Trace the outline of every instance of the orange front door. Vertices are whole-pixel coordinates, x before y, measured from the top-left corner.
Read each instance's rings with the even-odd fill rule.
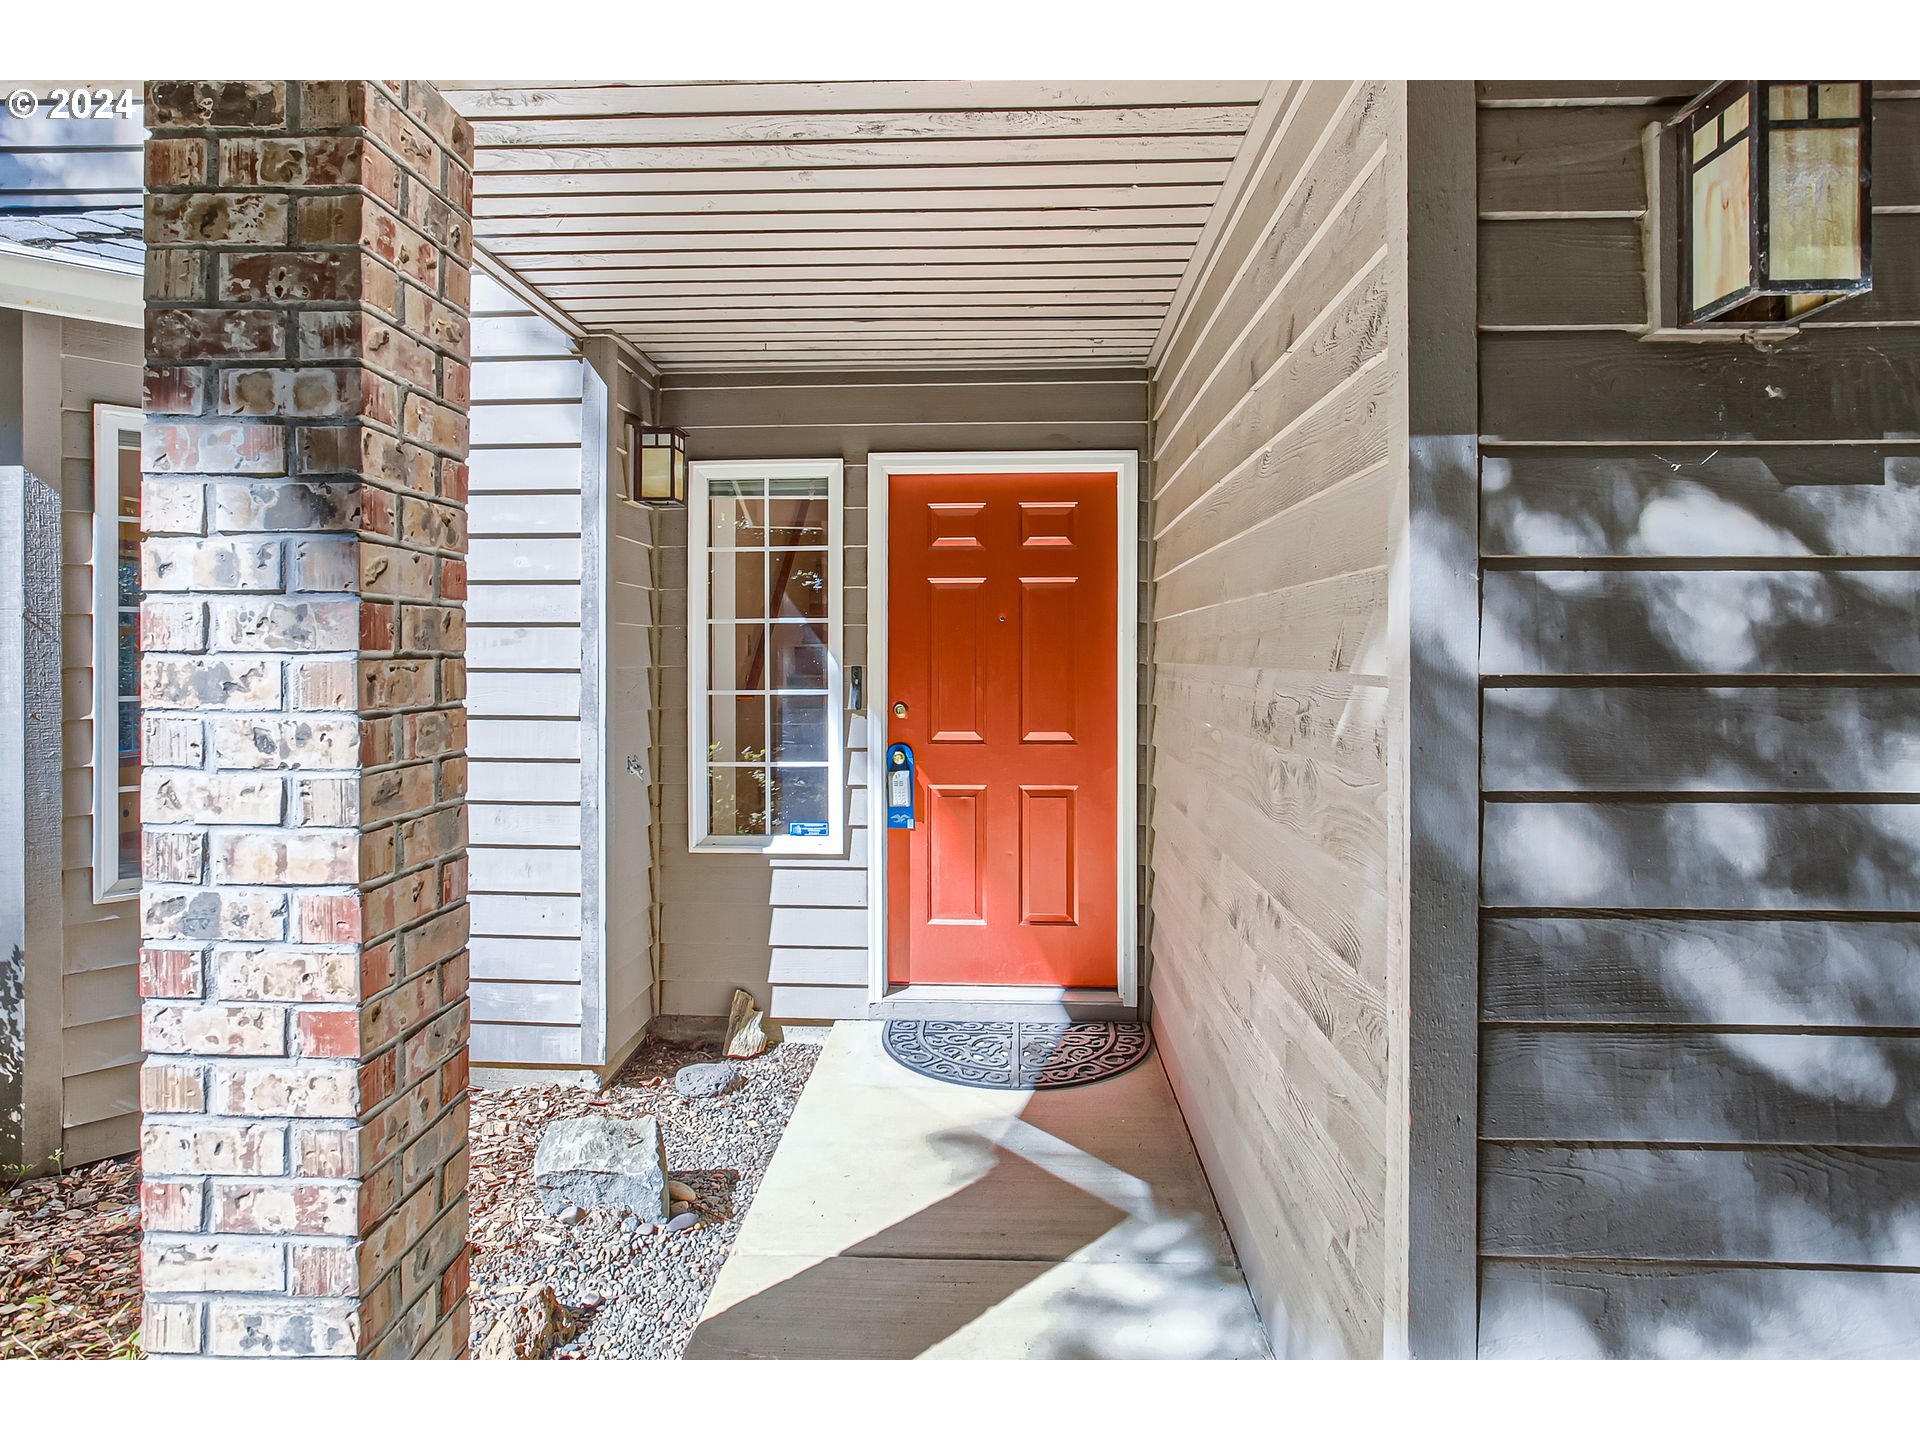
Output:
[[[1055,986],[1112,989],[1117,985],[1118,627],[1117,495],[1113,474],[973,474],[893,475],[890,489],[887,740],[912,746],[917,760],[916,829],[887,831],[888,971],[892,983]]]

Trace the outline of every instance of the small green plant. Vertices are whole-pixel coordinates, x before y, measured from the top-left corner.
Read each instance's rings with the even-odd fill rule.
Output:
[[[20,1163],[0,1166],[0,1178],[13,1182],[21,1181],[33,1175],[41,1167],[31,1164]],[[64,1149],[56,1149],[47,1159],[45,1163],[55,1176],[63,1174]]]

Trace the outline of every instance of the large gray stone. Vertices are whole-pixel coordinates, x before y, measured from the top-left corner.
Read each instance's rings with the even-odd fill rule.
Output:
[[[739,1083],[742,1068],[731,1060],[715,1063],[692,1064],[681,1068],[674,1077],[673,1088],[682,1099],[698,1099],[711,1098],[727,1093]]]
[[[572,1204],[590,1210],[627,1211],[648,1221],[663,1222],[668,1218],[667,1167],[664,1143],[657,1120],[651,1116],[630,1120],[607,1116],[592,1116],[555,1121],[543,1134],[535,1156],[534,1176],[543,1212],[555,1216]]]

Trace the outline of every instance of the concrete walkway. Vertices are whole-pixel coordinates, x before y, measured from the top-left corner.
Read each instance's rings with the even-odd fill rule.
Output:
[[[688,1348],[688,1358],[1231,1358],[1266,1354],[1248,1293],[1156,1054],[1125,1076],[1083,1087],[1023,1094],[969,1089],[921,1078],[884,1055],[878,1021],[835,1024]]]

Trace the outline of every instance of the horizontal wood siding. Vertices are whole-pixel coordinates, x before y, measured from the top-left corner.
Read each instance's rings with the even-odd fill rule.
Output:
[[[853,718],[848,737],[849,854],[841,859],[689,853],[687,819],[687,516],[683,508],[655,511],[660,697],[662,1014],[724,1014],[733,987],[747,987],[782,1020],[865,1018],[868,1004],[867,805],[869,739],[863,719]],[[800,375],[748,372],[672,373],[662,383],[667,422],[686,429],[693,459],[843,458],[845,464],[845,665],[867,664],[867,458],[872,452],[1144,448],[1147,378],[1139,369],[949,373],[903,369],[892,372],[823,372]],[[899,364],[911,364],[914,347],[898,346]]]
[[[1388,1054],[1391,880],[1388,758],[1396,707],[1405,704],[1405,654],[1393,655],[1387,613],[1391,526],[1405,502],[1404,253],[1391,244],[1397,193],[1405,187],[1404,87],[1388,83],[1312,82],[1289,87],[1236,196],[1227,196],[1219,244],[1196,277],[1156,368],[1152,443],[1151,980],[1155,1036],[1278,1354],[1379,1355],[1387,1333]]]
[[[659,1008],[661,825],[662,782],[660,736],[661,594],[656,580],[657,534],[665,513],[621,498],[626,426],[614,424],[606,512],[607,576],[604,658],[606,803],[603,913],[605,956],[607,1059],[612,1062],[631,1048]],[[656,385],[618,356],[609,353],[606,362],[616,375],[609,393],[616,422],[629,414],[649,423],[658,417]]]
[[[131,1151],[137,1145],[140,1047],[137,958],[140,941],[137,902],[97,905],[93,898],[94,792],[93,577],[92,554],[94,515],[92,407],[95,403],[141,405],[143,341],[137,330],[73,320],[46,322],[59,333],[59,431],[62,510],[64,814],[62,909],[64,921],[62,1163],[78,1163]]]
[[[1920,275],[1912,209],[1920,191],[1920,97],[1882,83],[1875,102],[1875,291],[1825,314],[1792,339],[1765,345],[1644,341],[1642,126],[1670,115],[1700,81],[1483,85],[1479,122],[1483,781],[1480,1088],[1480,1348],[1484,1355],[1909,1355],[1920,1353],[1920,1257],[1906,1220],[1920,1176],[1920,930],[1920,447],[1911,442],[1920,376]]]
[[[475,1065],[596,1064],[595,1041],[583,1039],[583,1015],[601,999],[583,994],[582,757],[598,737],[582,703],[583,623],[582,401],[583,363],[570,339],[485,275],[475,275],[468,624],[469,802],[473,1049]]]

